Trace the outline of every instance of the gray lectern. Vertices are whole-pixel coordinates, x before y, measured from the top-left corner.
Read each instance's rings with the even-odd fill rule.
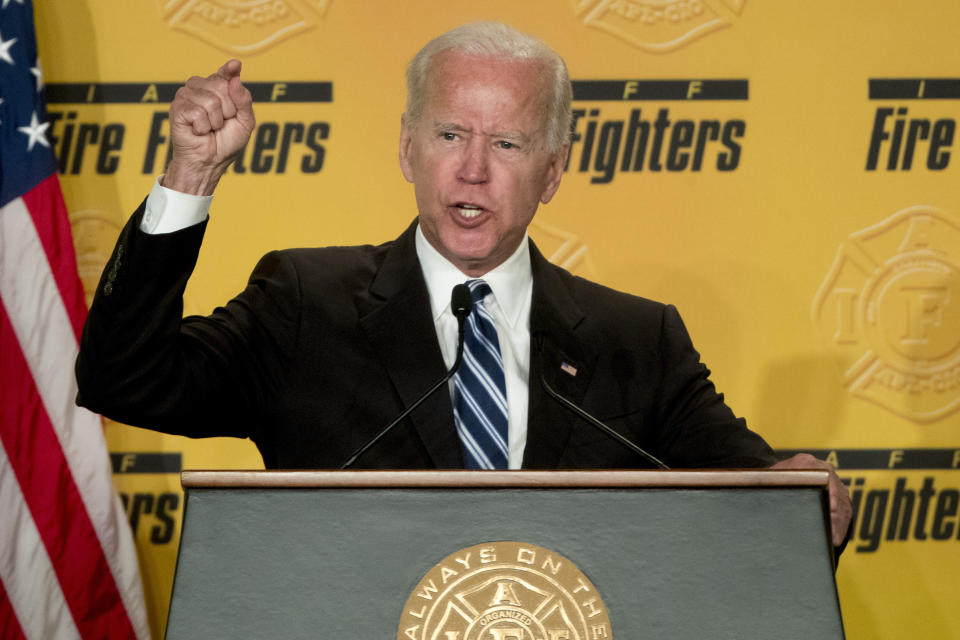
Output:
[[[166,637],[370,640],[581,640],[666,638],[673,639],[831,639],[844,637],[835,581],[826,500],[827,473],[818,471],[622,472],[376,472],[183,472],[187,499]]]

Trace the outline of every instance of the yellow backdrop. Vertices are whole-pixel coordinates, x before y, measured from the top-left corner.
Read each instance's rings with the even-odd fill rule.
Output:
[[[120,227],[148,191],[167,154],[165,110],[174,86],[192,74],[209,74],[230,56],[244,59],[244,79],[256,87],[258,129],[241,165],[221,183],[200,260],[187,292],[186,312],[207,312],[239,291],[260,254],[277,247],[378,242],[394,238],[415,215],[411,190],[395,163],[405,63],[428,38],[467,20],[494,18],[541,36],[565,57],[576,82],[575,142],[561,192],[538,216],[531,234],[555,261],[615,288],[677,304],[719,387],[738,411],[779,450],[813,449],[832,460],[852,486],[857,514],[855,537],[838,570],[839,589],[848,634],[851,639],[958,637],[960,428],[960,193],[956,187],[960,4],[952,0],[856,3],[815,0],[488,0],[477,2],[302,0],[37,0],[37,28],[65,194],[70,209],[84,283],[91,291]],[[195,442],[109,424],[116,477],[137,535],[153,627],[158,637],[164,625],[183,504],[176,473],[182,468],[258,468],[259,456],[248,442],[217,440]]]

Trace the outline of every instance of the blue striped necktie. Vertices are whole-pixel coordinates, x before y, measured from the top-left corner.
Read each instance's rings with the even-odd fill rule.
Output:
[[[474,306],[466,321],[463,362],[454,379],[454,420],[463,446],[466,469],[506,469],[508,462],[508,414],[503,363],[496,329],[483,301],[492,288],[480,279],[466,282],[471,291]]]

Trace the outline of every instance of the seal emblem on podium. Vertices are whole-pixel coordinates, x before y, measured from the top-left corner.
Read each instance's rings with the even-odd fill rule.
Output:
[[[520,541],[499,541],[473,545],[450,554],[426,572],[406,601],[398,628],[397,640],[580,640],[613,638],[610,617],[599,593],[587,577],[570,559],[543,547]]]

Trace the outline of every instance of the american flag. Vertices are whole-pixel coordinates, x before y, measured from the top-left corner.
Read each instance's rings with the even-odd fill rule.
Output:
[[[45,106],[42,73],[35,39],[32,0],[2,0],[0,7],[0,639],[149,638],[135,547],[123,510],[112,483],[111,470],[99,417],[74,405],[76,390],[73,367],[86,310],[67,214],[59,186]]]
[[[578,371],[576,367],[566,362],[562,362],[561,367],[560,367],[563,371],[572,376],[576,376]]]

